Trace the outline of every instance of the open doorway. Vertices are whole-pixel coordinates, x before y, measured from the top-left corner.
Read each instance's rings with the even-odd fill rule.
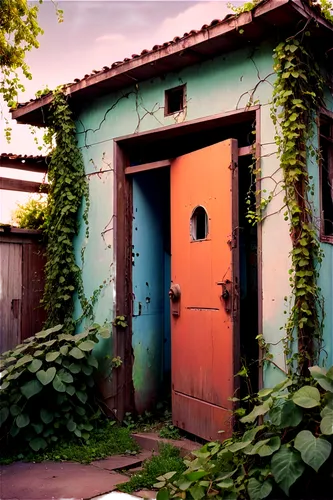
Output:
[[[129,137],[120,140],[124,166],[131,195],[130,201],[131,265],[130,269],[132,305],[130,312],[133,356],[132,378],[134,389],[135,408],[140,413],[155,407],[158,401],[167,399],[174,387],[171,388],[171,324],[175,319],[170,310],[169,292],[171,281],[171,236],[175,219],[170,219],[171,205],[175,206],[175,200],[170,201],[170,166],[179,159],[221,143],[232,136],[232,141],[240,155],[238,162],[237,199],[230,201],[230,213],[239,212],[239,220],[228,240],[229,247],[237,247],[238,271],[237,279],[238,309],[230,313],[229,302],[222,299],[226,292],[221,281],[223,274],[212,285],[213,291],[238,324],[239,338],[233,339],[238,360],[233,363],[235,370],[229,378],[233,379],[238,367],[245,361],[250,370],[253,390],[258,387],[258,350],[255,338],[258,334],[258,300],[257,229],[249,224],[246,218],[247,207],[245,201],[248,193],[255,190],[251,173],[252,157],[248,147],[253,141],[253,130],[255,123],[253,114],[247,114],[247,120],[240,123],[221,126],[211,129],[205,125],[203,129],[169,137],[162,135],[156,138],[153,134],[143,134],[143,138]],[[185,229],[199,249],[201,241],[210,239],[211,215],[200,203],[192,215],[197,214],[195,226],[189,219]],[[191,339],[189,339],[178,361],[178,369],[186,379],[186,353],[190,352]],[[199,304],[200,300],[192,307],[185,307],[193,310],[222,309]],[[177,420],[176,425],[190,432],[182,420]],[[229,216],[220,209],[219,221]],[[230,172],[232,163],[225,163],[223,169]],[[199,176],[206,176],[205,168],[208,160]],[[216,394],[221,379],[221,374],[215,389]],[[165,158],[177,158],[170,161],[161,161]],[[198,177],[197,182],[199,189],[201,181]],[[201,331],[205,331],[205,326],[200,326]],[[205,347],[205,340],[202,344],[202,352]],[[140,172],[143,163],[147,164]],[[196,289],[194,280],[192,290]],[[157,162],[155,166],[148,162]],[[193,335],[193,344],[197,342]],[[214,410],[214,400],[211,406]],[[221,286],[220,292],[216,291]]]
[[[132,240],[132,283],[133,303],[132,326],[132,342],[134,359],[133,370],[133,380],[136,411],[141,413],[152,408],[159,402],[170,399],[171,375],[171,345],[169,291],[171,275],[170,206],[170,169],[166,167],[135,174],[132,179],[133,215]]]

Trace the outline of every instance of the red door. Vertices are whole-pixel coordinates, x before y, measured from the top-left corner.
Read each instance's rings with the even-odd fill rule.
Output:
[[[180,300],[176,301],[177,289],[175,287],[171,310],[172,356],[172,405],[173,421],[175,425],[207,440],[221,439],[220,430],[224,430],[223,438],[230,436],[232,429],[232,403],[228,398],[234,396],[236,363],[238,352],[237,328],[238,308],[238,253],[236,235],[238,227],[238,201],[237,140],[231,139],[177,158],[171,162],[171,211],[172,285],[180,286]]]

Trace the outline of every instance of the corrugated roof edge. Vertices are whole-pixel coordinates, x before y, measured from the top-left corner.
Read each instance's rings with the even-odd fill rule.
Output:
[[[45,173],[47,170],[47,157],[42,155],[25,155],[9,153],[0,153],[0,167],[8,168],[12,168],[20,170],[28,170],[26,171]]]
[[[1,165],[1,160],[5,159],[6,160],[21,162],[27,161],[27,160],[31,161],[35,161],[37,162],[46,160],[46,157],[42,155],[25,155],[10,153],[1,153],[0,156],[0,167]]]
[[[268,13],[276,9],[280,9],[288,4],[292,6],[294,10],[304,18],[314,18],[323,27],[333,30],[332,26],[318,13],[318,9],[310,8],[307,0],[262,0],[252,11],[237,15],[228,15],[222,20],[215,19],[208,25],[203,25],[200,31],[192,30],[181,37],[176,37],[172,40],[161,45],[156,45],[150,50],[143,50],[140,55],[134,53],[131,58],[126,58],[122,61],[115,62],[109,67],[105,66],[100,72],[93,69],[92,73],[63,86],[65,94],[72,96],[89,89],[93,86],[112,79],[127,76],[127,81],[119,87],[128,86],[130,82],[139,81],[128,73],[147,66],[153,67],[158,60],[164,60],[193,47],[210,42],[215,38],[223,36],[231,32],[240,31],[240,28],[251,24],[255,18]],[[39,122],[35,121],[31,115],[30,121],[28,115],[43,107],[47,107],[52,101],[53,95],[51,92],[37,99],[32,99],[25,103],[18,104],[17,108],[11,110],[12,117],[21,123],[29,123],[37,125],[44,125],[44,121],[39,116]]]

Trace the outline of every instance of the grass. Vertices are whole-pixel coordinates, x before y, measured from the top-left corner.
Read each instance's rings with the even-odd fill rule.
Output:
[[[180,450],[168,444],[160,444],[159,454],[144,462],[142,471],[132,476],[129,482],[119,485],[118,489],[123,492],[128,493],[142,489],[151,489],[156,482],[157,477],[171,471],[178,472],[174,477],[175,480],[186,468],[186,467],[180,455]]]
[[[1,465],[8,464],[19,460],[39,462],[46,460],[59,461],[72,461],[84,463],[89,463],[95,460],[104,458],[112,455],[128,453],[135,453],[140,449],[131,437],[129,429],[115,425],[113,421],[102,422],[97,430],[93,431],[88,443],[76,439],[72,441],[64,440],[55,444],[55,446],[43,452],[34,453],[30,449],[25,453],[15,453],[13,450],[6,453],[1,453],[0,460]]]

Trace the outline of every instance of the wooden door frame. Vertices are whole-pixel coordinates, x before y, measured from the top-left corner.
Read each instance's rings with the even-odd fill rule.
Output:
[[[158,137],[168,138],[178,131],[191,133],[198,130],[198,128],[208,123],[214,128],[219,126],[247,122],[250,114],[255,115],[256,125],[256,139],[255,150],[258,166],[260,161],[260,105],[209,116],[179,124],[163,127],[145,132],[115,138],[113,154],[114,166],[114,215],[113,236],[116,298],[114,305],[114,317],[122,315],[126,317],[127,327],[119,329],[114,325],[113,332],[113,355],[118,356],[123,360],[122,366],[113,371],[110,392],[107,398],[107,405],[115,414],[119,421],[123,419],[126,412],[134,410],[134,390],[132,376],[133,359],[132,340],[132,203],[133,199],[132,188],[129,173],[129,163],[123,144],[143,139],[147,142],[152,142]],[[261,227],[259,223],[258,231],[258,334],[262,332],[262,288]],[[234,348],[236,353],[235,366],[239,366],[239,322],[239,316],[235,324],[236,331]],[[140,167],[133,167],[132,173],[148,169],[153,168],[152,164],[147,164]],[[233,212],[238,213],[238,198],[233,195]],[[249,148],[239,148],[240,155],[251,154]],[[262,374],[260,370],[259,375],[259,386],[262,387]],[[161,167],[166,164],[166,160],[155,163]],[[236,168],[237,176],[233,176],[233,183],[238,182],[238,172]],[[256,188],[260,190],[260,183],[258,179]]]

